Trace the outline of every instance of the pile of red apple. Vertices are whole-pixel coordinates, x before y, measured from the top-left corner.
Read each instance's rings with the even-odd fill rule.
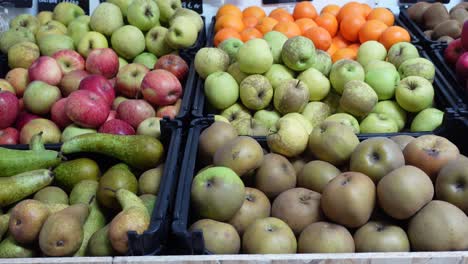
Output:
[[[174,118],[179,111],[183,89],[181,83],[188,73],[188,64],[178,55],[167,55],[160,57],[152,70],[141,64],[133,63],[120,67],[118,55],[111,48],[93,49],[86,59],[74,50],[61,50],[50,56],[40,56],[28,69],[16,68],[9,71],[4,79],[0,79],[0,144],[28,144],[33,135],[42,131],[44,143],[60,143],[80,134],[96,132],[125,135],[144,134],[159,136],[159,119],[166,116]]]
[[[466,92],[468,92],[468,32],[468,21],[466,21],[463,26],[461,37],[451,42],[446,49],[444,53],[445,60],[450,64],[455,66],[457,76],[466,87]]]

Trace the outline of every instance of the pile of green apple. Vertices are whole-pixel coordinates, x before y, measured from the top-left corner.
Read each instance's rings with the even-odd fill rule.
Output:
[[[432,62],[419,56],[418,49],[410,43],[404,42],[397,43],[387,51],[381,43],[374,41],[365,42],[359,48],[357,60],[342,59],[333,63],[329,55],[324,51],[316,50],[312,41],[302,36],[290,38],[279,32],[272,31],[266,34],[263,39],[253,39],[244,44],[236,39],[227,39],[216,48],[207,47],[200,50],[195,56],[195,69],[204,82],[204,91],[209,107],[215,109],[217,119],[231,122],[240,135],[265,136],[278,129],[279,119],[297,119],[309,133],[323,121],[330,120],[351,126],[355,133],[395,133],[403,130],[413,132],[432,131],[442,124],[444,113],[433,107],[434,97],[433,83],[435,74],[435,68]]]
[[[194,45],[198,37],[198,33],[205,24],[199,14],[191,10],[182,8],[180,0],[109,0],[98,5],[91,16],[87,16],[82,8],[72,3],[64,2],[57,5],[52,12],[44,11],[35,16],[28,14],[21,14],[10,21],[10,29],[0,36],[0,49],[3,53],[7,54],[10,68],[20,67],[27,68],[41,55],[50,56],[57,51],[66,49],[77,50],[85,59],[92,49],[111,47],[120,57],[122,64],[126,60],[134,60],[138,55],[143,54],[138,60],[141,64],[148,61],[153,62],[161,56]]]

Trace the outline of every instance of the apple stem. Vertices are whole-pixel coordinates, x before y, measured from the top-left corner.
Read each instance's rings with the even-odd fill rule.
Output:
[[[299,86],[301,81],[299,79],[295,87],[295,88],[299,88],[297,87]]]

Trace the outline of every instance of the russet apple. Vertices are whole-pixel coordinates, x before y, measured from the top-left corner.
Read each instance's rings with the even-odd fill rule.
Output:
[[[108,103],[104,97],[92,91],[86,90],[79,90],[73,92],[69,95],[67,105],[66,103],[65,109],[67,116],[75,123],[83,127],[88,128],[96,128],[100,126],[104,123],[108,116],[110,111],[110,107]]]

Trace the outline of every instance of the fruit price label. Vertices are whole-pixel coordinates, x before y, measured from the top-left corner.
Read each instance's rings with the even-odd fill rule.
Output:
[[[6,7],[25,8],[31,8],[32,6],[32,0],[0,0],[0,6]]]
[[[39,12],[42,11],[52,11],[57,4],[63,2],[68,2],[73,3],[78,5],[84,10],[86,14],[89,14],[89,1],[91,0],[38,0],[38,8]]]
[[[182,2],[182,6],[185,8],[187,8],[195,11],[202,15],[203,11],[203,1],[201,0],[183,0]]]

